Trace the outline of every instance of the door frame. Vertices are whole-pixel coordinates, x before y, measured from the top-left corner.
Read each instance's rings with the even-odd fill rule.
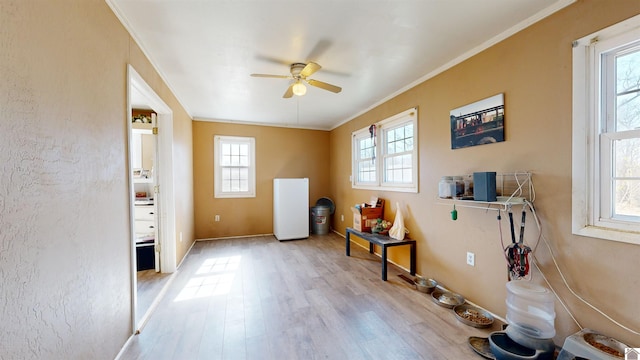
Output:
[[[173,114],[171,109],[141,77],[131,64],[127,64],[127,124],[129,145],[132,137],[132,94],[135,90],[147,104],[157,115],[158,139],[157,154],[158,162],[157,181],[160,191],[153,196],[158,200],[160,210],[158,216],[158,229],[160,252],[160,272],[165,273],[172,273],[176,271],[176,241],[175,230],[176,226],[174,184],[173,163]],[[130,242],[131,260],[130,264],[131,270],[132,315],[133,333],[137,332],[146,322],[146,318],[141,319],[140,324],[136,324],[137,288],[137,278],[134,218],[134,182],[132,165],[132,154],[130,146],[127,146],[128,152],[129,195],[130,203]]]

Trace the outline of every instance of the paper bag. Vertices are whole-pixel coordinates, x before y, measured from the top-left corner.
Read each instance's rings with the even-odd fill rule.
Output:
[[[396,211],[396,216],[393,224],[388,233],[391,238],[398,240],[403,240],[405,236],[405,230],[404,221],[402,213],[400,209],[399,203],[396,203],[397,210]]]

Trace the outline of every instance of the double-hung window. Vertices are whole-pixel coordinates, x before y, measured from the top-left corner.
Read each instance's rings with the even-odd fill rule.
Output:
[[[418,134],[417,109],[413,108],[363,129],[357,131],[352,134],[352,188],[384,190],[407,192],[418,192]]]
[[[256,197],[255,174],[255,139],[250,137],[245,137],[223,136],[216,135],[214,138],[214,193],[216,198],[229,198],[252,197]]]
[[[573,205],[572,212],[573,230],[575,234],[625,242],[640,244],[640,15],[574,42],[574,52],[573,157]]]

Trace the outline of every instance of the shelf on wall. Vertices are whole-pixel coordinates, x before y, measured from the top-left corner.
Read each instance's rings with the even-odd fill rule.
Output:
[[[497,200],[493,202],[455,199],[438,199],[438,204],[451,206],[482,209],[484,210],[507,211],[513,206],[521,206],[527,201],[531,203],[535,200],[535,192],[531,178],[532,172],[513,172],[511,173],[504,173],[496,174],[496,189],[498,193]]]

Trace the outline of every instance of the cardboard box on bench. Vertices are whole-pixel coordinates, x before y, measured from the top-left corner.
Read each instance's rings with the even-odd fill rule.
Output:
[[[353,228],[358,231],[367,232],[371,232],[371,228],[376,224],[378,218],[383,218],[384,212],[384,199],[378,199],[378,206],[374,207],[369,207],[361,208],[359,212],[357,208],[352,208],[353,214]]]

